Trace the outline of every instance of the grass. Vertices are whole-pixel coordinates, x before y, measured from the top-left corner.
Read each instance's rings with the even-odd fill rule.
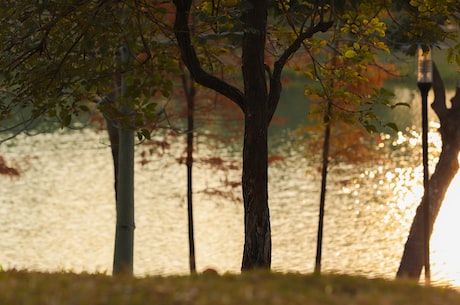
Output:
[[[108,304],[113,305],[182,304],[205,305],[235,304],[240,305],[248,304],[255,305],[261,304],[268,305],[273,304],[288,305],[292,304],[313,305],[427,305],[460,305],[460,293],[450,288],[436,287],[424,287],[413,282],[376,279],[367,279],[363,277],[331,274],[322,276],[257,272],[238,275],[233,274],[219,275],[208,274],[193,276],[178,276],[135,278],[100,275],[61,273],[42,273],[15,271],[0,272],[0,305],[80,305],[97,305]]]

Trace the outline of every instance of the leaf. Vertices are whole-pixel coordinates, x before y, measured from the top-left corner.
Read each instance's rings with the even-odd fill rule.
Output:
[[[308,70],[304,72],[305,76],[312,80],[316,79],[315,78],[312,72],[313,71]]]
[[[388,127],[392,129],[397,132],[399,131],[399,130],[398,126],[394,123],[392,122],[388,122],[390,123],[386,123],[384,126]]]
[[[402,106],[410,108],[412,106],[409,103],[399,102],[395,104],[393,104],[391,105],[391,109],[393,109],[397,107]]]
[[[85,112],[89,112],[90,111],[88,106],[83,104],[81,105],[78,106],[78,107],[81,111]]]
[[[367,124],[364,124],[365,129],[370,133],[373,133],[378,131],[377,127],[374,125],[366,123]]]
[[[61,128],[69,126],[71,122],[72,118],[73,117],[69,114],[68,114],[63,117],[61,117]]]
[[[356,51],[351,49],[347,50],[344,54],[344,57],[347,58],[351,59],[352,58],[356,57],[357,55]]]
[[[149,130],[144,128],[140,130],[140,132],[143,137],[148,140],[151,140],[151,134]]]

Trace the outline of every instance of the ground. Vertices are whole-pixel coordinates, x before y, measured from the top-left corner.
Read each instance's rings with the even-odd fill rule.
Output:
[[[100,274],[42,273],[19,271],[0,271],[0,304],[31,304],[75,305],[84,304],[100,305],[173,304],[215,305],[224,304],[252,305],[265,304],[340,305],[344,304],[371,305],[455,305],[460,304],[460,292],[454,289],[445,287],[426,287],[413,282],[398,280],[369,279],[355,276],[329,274],[320,276],[310,275],[252,272],[241,274],[231,274],[219,275],[212,273],[193,276],[178,276],[134,278],[120,276],[116,277]]]

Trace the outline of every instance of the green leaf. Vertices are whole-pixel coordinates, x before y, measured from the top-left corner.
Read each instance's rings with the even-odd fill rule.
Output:
[[[344,54],[344,57],[347,58],[351,59],[352,58],[356,57],[357,55],[356,51],[352,49],[347,50]]]
[[[78,106],[78,107],[81,111],[85,112],[89,112],[90,110],[88,106],[83,104],[81,105]]]
[[[365,129],[370,133],[373,133],[378,131],[377,127],[374,125],[366,123],[367,124],[364,124]]]
[[[141,133],[144,138],[148,140],[151,140],[151,134],[149,130],[147,129],[141,129],[140,133]]]
[[[73,117],[69,114],[68,114],[63,117],[61,117],[61,128],[69,126],[71,122],[72,118]]]
[[[390,128],[397,132],[399,131],[399,130],[398,126],[394,123],[392,122],[388,122],[390,123],[386,123],[385,126]]]

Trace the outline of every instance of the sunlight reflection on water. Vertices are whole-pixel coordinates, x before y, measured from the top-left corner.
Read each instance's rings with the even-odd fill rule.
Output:
[[[22,268],[47,271],[66,270],[96,272],[111,272],[115,215],[110,151],[104,134],[97,134],[89,130],[80,132],[64,132],[19,138],[2,146],[2,155],[9,159],[31,158],[28,170],[19,178],[0,177],[4,190],[0,195],[0,217],[3,223],[0,233],[0,264],[5,268]],[[332,173],[327,195],[322,270],[394,278],[411,222],[422,193],[422,172],[419,153],[412,153],[419,146],[418,135],[409,136],[401,133],[394,144],[399,146],[389,152],[388,163],[366,168],[341,166],[340,171],[351,177],[347,183],[340,182],[340,175]],[[152,274],[188,274],[188,255],[185,166],[174,161],[183,153],[183,144],[175,143],[168,154],[154,158],[145,166],[136,165],[136,202],[135,273],[139,275]],[[319,174],[306,174],[305,157],[287,142],[289,154],[283,162],[279,162],[270,167],[270,206],[273,240],[272,267],[275,271],[313,272],[315,252],[320,179]],[[199,190],[218,184],[223,174],[198,163],[194,171],[195,194],[194,199],[196,254],[198,270],[212,267],[221,272],[239,272],[243,243],[243,211],[241,203],[207,195]],[[460,182],[457,176],[448,192],[445,205],[441,210],[432,240],[433,280],[460,285],[459,251],[447,237],[459,231],[458,222],[452,215],[458,215],[455,205]],[[434,159],[439,151],[435,132],[431,136]],[[239,169],[228,173],[234,181],[239,179]],[[209,153],[203,142],[197,152]],[[240,189],[235,189],[235,196],[240,197]],[[402,145],[406,150],[403,154],[399,149]],[[220,151],[224,158],[226,151]]]

